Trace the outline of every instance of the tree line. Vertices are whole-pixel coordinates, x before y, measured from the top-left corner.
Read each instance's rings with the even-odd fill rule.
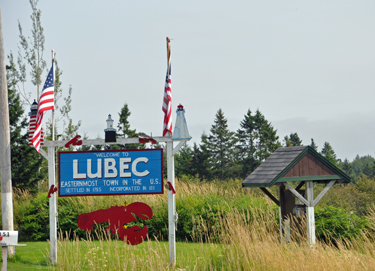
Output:
[[[202,180],[211,180],[215,179],[224,180],[239,178],[244,179],[252,172],[279,147],[302,146],[302,141],[297,132],[286,135],[281,142],[276,130],[269,120],[268,121],[258,108],[254,113],[249,109],[240,123],[240,127],[236,132],[228,130],[228,124],[223,112],[220,108],[216,114],[209,134],[203,133],[201,137],[201,144],[194,143],[193,147],[185,145],[176,157],[176,176],[180,177],[183,175],[197,176]],[[329,142],[325,142],[320,152],[328,160],[338,167],[343,168],[341,160],[337,158],[335,152]],[[315,143],[314,139],[311,139],[310,146],[319,152],[318,147]]]
[[[201,142],[190,145],[186,142],[175,156],[175,173],[177,178],[184,176],[197,177],[201,180],[226,180],[239,178],[244,179],[252,172],[279,147],[301,146],[303,143],[297,132],[286,135],[281,142],[276,130],[269,120],[268,121],[258,108],[253,113],[249,108],[240,123],[238,131],[230,131],[228,127],[228,122],[222,109],[219,109],[216,114],[212,125],[208,133],[203,132],[201,136]],[[323,146],[320,150],[312,137],[309,145],[333,164],[341,169],[349,175],[355,184],[362,173],[371,178],[375,177],[375,159],[369,155],[361,157],[357,156],[351,163],[348,159],[342,160],[338,158],[333,148],[329,142],[324,142]],[[117,138],[129,138],[138,136],[136,129],[132,129],[129,120],[131,112],[126,102],[118,114],[119,120],[117,127]],[[78,150],[105,150],[128,149],[139,149],[146,148],[146,144],[131,144],[129,145],[108,145],[80,147]],[[154,148],[160,148],[164,146],[157,144],[152,146]],[[166,168],[163,173],[166,174]]]

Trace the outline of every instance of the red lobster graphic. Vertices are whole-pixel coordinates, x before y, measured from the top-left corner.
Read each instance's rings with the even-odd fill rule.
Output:
[[[110,224],[106,230],[110,229],[113,234],[118,233],[121,239],[131,245],[137,245],[143,242],[146,237],[148,232],[148,228],[145,225],[142,229],[137,225],[127,228],[124,227],[125,224],[130,223],[137,220],[132,214],[136,215],[143,220],[147,220],[152,218],[153,214],[151,207],[144,203],[140,202],[135,202],[125,206],[113,206],[107,209],[102,209],[89,213],[85,213],[81,214],[78,218],[78,227],[86,231],[92,231],[94,223],[100,223],[107,222]]]

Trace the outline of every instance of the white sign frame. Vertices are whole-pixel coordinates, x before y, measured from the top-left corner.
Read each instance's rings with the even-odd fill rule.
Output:
[[[167,180],[174,188],[175,185],[174,156],[183,145],[183,144],[191,139],[172,139],[171,135],[166,137],[152,137],[157,142],[166,142],[167,164]],[[171,188],[168,191],[168,219],[169,241],[169,257],[170,265],[175,265],[176,261],[176,243],[175,238],[177,215],[176,210],[175,195]],[[50,231],[50,259],[52,264],[57,264],[57,194],[53,193],[49,199],[49,209]],[[48,148],[48,153],[41,148],[40,152],[44,158],[48,160],[48,169],[49,187],[56,186],[55,177],[55,147],[64,147],[68,140],[61,140],[57,141],[45,141],[43,146]],[[117,138],[115,142],[107,142],[103,139],[89,139],[87,140],[83,139],[81,145],[85,146],[94,145],[134,144],[139,143],[139,138]],[[174,149],[173,142],[180,141]]]

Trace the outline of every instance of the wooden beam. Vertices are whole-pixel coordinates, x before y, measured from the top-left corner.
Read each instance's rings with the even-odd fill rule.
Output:
[[[261,187],[259,188],[274,202],[279,206],[280,206],[280,204],[278,200],[265,188]]]
[[[297,191],[301,189],[300,188],[306,183],[302,181],[301,181],[299,185],[295,188]]]
[[[307,230],[308,240],[311,247],[314,247],[316,243],[315,222],[315,218],[313,202],[314,201],[313,196],[313,181],[308,181],[306,184],[307,200],[309,204],[306,208],[307,221]]]
[[[280,241],[282,245],[283,243],[284,236],[283,231],[283,223],[284,209],[283,211],[284,203],[284,199],[283,192],[285,189],[285,188],[284,184],[281,184],[278,188],[279,204],[279,218],[280,236]]]
[[[327,185],[320,193],[313,202],[312,206],[315,207],[316,205],[326,193],[333,185],[334,184],[336,180],[331,180],[333,181],[330,181]]]
[[[49,217],[50,239],[50,259],[52,264],[57,264],[57,251],[58,247],[57,240],[58,239],[57,232],[57,193],[53,193],[49,199]],[[56,187],[55,178],[55,147],[51,146],[48,149],[48,171],[49,189],[52,185]]]
[[[288,183],[284,183],[285,185],[293,194],[294,195],[303,202],[306,206],[310,206],[307,200],[290,185]]]
[[[316,176],[309,176],[291,177],[285,177],[278,179],[277,183],[278,182],[288,182],[305,181],[312,181],[327,180],[331,180],[336,179],[334,180],[342,179],[342,176],[336,175],[318,175]]]
[[[117,137],[116,142],[107,142],[106,143],[104,139],[89,139],[85,140],[85,139],[82,140],[82,144],[83,146],[92,145],[104,145],[125,144],[134,144],[139,143],[139,139],[137,138],[118,138]],[[48,147],[52,146],[59,147],[63,147],[70,140],[60,140],[56,141],[45,141],[43,146]],[[172,140],[172,137],[154,137],[152,138],[158,142],[167,142],[180,141],[178,140]]]
[[[183,145],[183,144],[189,140],[190,139],[183,139],[185,140],[181,140],[177,146],[173,149],[172,156],[174,156],[179,150]]]
[[[48,153],[41,148],[40,149],[40,153],[44,158],[48,160],[49,158]]]

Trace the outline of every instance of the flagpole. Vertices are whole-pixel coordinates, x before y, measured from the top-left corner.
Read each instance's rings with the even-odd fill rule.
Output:
[[[175,195],[172,190],[173,189],[168,189],[168,214],[169,244],[169,261],[171,266],[174,266],[176,263],[176,222],[177,221],[176,216],[176,210]],[[175,177],[174,164],[173,145],[173,141],[169,141],[166,143],[167,147],[167,179],[168,183],[175,187]],[[167,36],[166,40],[167,46],[167,77],[170,72],[170,57],[171,53],[170,46],[170,40]],[[168,131],[166,135],[167,137],[171,137],[172,135],[171,131]]]
[[[52,265],[57,263],[57,197],[55,192],[49,199],[49,209],[50,231],[50,257]],[[49,183],[49,188],[55,187],[55,146],[48,146],[48,161]],[[52,108],[52,141],[55,141],[55,112]],[[55,59],[55,53],[52,49],[52,62],[53,72],[54,94],[55,92],[55,69],[54,65]]]
[[[170,64],[170,40],[167,36],[166,38],[167,48],[167,74],[169,74]]]
[[[53,108],[52,113],[52,141],[55,141],[55,111]],[[52,63],[53,71],[53,75],[54,89],[55,87],[55,69],[54,65],[55,61],[55,53],[53,49],[52,52]]]

